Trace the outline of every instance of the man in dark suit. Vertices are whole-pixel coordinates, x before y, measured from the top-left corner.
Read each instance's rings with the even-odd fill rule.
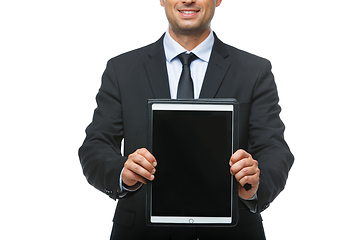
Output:
[[[97,96],[97,105],[92,122],[86,130],[87,137],[79,151],[79,155],[84,174],[91,185],[114,199],[118,199],[111,239],[265,239],[261,214],[284,188],[288,174],[294,159],[283,137],[285,127],[279,117],[280,110],[276,85],[271,70],[271,63],[264,59],[234,48],[221,42],[209,27],[216,8],[221,4],[221,0],[160,0],[160,4],[164,7],[169,23],[169,29],[158,41],[145,47],[120,55],[110,60],[103,75],[101,87]],[[145,220],[145,189],[142,184],[155,179],[157,162],[155,157],[146,149],[147,129],[147,100],[157,98],[176,98],[177,88],[181,71],[181,63],[177,54],[184,52],[192,52],[198,57],[190,64],[195,98],[236,98],[240,105],[240,148],[229,160],[229,170],[235,177],[238,182],[238,191],[239,221],[235,227],[227,228],[164,228],[147,226]],[[120,144],[124,139],[124,155],[121,154]],[[253,187],[246,192],[244,185],[249,184]],[[210,196],[216,194],[216,186]]]

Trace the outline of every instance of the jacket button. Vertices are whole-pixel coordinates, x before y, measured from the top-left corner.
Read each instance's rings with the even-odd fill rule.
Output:
[[[262,209],[263,210],[267,209],[269,207],[270,203],[268,203],[264,205]]]
[[[111,196],[109,195],[112,195],[113,192],[111,190],[105,189],[104,191],[107,195]]]

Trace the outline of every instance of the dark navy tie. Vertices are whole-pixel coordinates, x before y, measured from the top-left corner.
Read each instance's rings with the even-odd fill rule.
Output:
[[[188,54],[187,53],[183,53],[178,55],[178,57],[180,60],[183,66],[182,72],[180,78],[178,86],[177,97],[179,99],[193,99],[194,97],[193,81],[192,80],[190,70],[190,65],[193,60],[197,59],[196,55],[192,53]]]

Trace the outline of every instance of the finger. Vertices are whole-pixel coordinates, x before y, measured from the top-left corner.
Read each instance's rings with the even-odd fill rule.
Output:
[[[154,174],[155,172],[156,161],[154,157],[147,149],[143,148],[142,149],[138,149],[135,153],[129,155],[129,156],[128,160],[132,161],[136,163],[141,166],[147,170],[151,173]]]
[[[241,149],[238,150],[231,156],[229,164],[231,166],[237,162],[245,158],[247,158],[251,157],[251,155],[245,151]]]
[[[144,157],[145,157],[146,160],[154,167],[156,167],[157,163],[156,159],[155,158],[146,148],[141,148],[143,149],[138,149],[136,152]]]
[[[257,187],[259,183],[259,179],[260,171],[258,168],[255,173],[251,175],[248,175],[244,176],[241,178],[240,179],[235,177],[241,186],[245,187],[245,184],[249,184],[253,187]]]
[[[135,154],[130,157],[130,162],[132,161],[134,163],[145,169],[149,172],[153,174],[155,173],[155,169],[151,163],[142,155],[136,154]],[[130,165],[130,166],[135,167],[137,166]]]
[[[152,167],[152,166],[143,156],[135,154],[136,155],[133,155],[125,162],[124,169],[126,169],[142,177],[151,181],[154,179],[155,168]]]
[[[258,167],[258,163],[257,161],[252,159],[253,158],[245,158],[238,161],[231,166],[230,169],[231,174],[234,175],[241,171],[245,168],[252,167],[256,168]]]
[[[238,182],[240,182],[240,180],[246,176],[251,176],[257,173],[258,169],[256,165],[252,165],[254,166],[246,167],[242,168],[241,170],[234,174],[234,175]]]

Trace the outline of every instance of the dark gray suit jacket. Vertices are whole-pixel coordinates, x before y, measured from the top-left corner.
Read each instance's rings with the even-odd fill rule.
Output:
[[[92,123],[86,129],[86,138],[79,152],[80,161],[82,165],[84,174],[90,184],[114,199],[118,198],[119,175],[128,156],[137,149],[147,146],[147,100],[157,98],[170,98],[170,93],[163,44],[163,36],[156,42],[147,46],[118,56],[110,60],[103,75],[101,87],[96,98],[98,106],[95,111]],[[250,213],[246,206],[239,199],[239,213],[240,219],[238,225],[261,221],[260,212],[266,209],[284,187],[294,159],[284,139],[283,134],[285,128],[279,117],[281,109],[278,104],[278,94],[271,68],[270,62],[265,59],[255,56],[222,43],[215,35],[215,41],[199,98],[235,98],[240,104],[239,124],[240,136],[240,148],[245,149],[259,162],[260,176],[260,183],[258,194],[257,214]],[[128,194],[118,201],[118,206],[115,213],[114,222],[129,227],[145,224],[145,186],[139,190]],[[124,139],[125,150],[124,157],[120,151],[120,142]]]

